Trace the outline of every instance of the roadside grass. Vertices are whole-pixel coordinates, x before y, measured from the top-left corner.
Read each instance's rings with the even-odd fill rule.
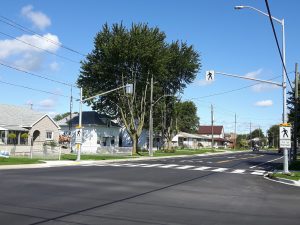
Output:
[[[131,156],[127,156],[129,155],[124,156],[120,156],[102,155],[89,155],[81,154],[80,156],[81,160],[105,160],[120,159],[135,158],[137,157]],[[61,160],[76,160],[77,158],[77,154],[64,154],[61,156]]]
[[[15,159],[14,157],[6,158],[0,157],[0,165],[10,165],[27,164],[32,164],[43,163],[38,159],[22,158],[16,157]]]
[[[279,178],[283,178],[291,180],[299,181],[300,179],[300,172],[291,172],[293,173],[286,175],[288,174],[276,173],[272,174],[271,177]]]
[[[282,178],[293,180],[299,181],[300,179],[300,156],[298,156],[296,161],[292,162],[289,166],[289,170],[292,171],[290,174],[274,173],[270,175],[271,177]],[[277,168],[283,170],[283,166],[281,164],[280,167]]]

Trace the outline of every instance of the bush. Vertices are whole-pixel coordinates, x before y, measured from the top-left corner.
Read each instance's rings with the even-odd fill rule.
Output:
[[[54,141],[46,141],[46,143],[45,141],[43,145],[46,146],[48,146],[55,147],[59,145]]]
[[[29,136],[28,133],[23,133],[22,135],[21,133],[21,138],[26,139],[28,139]]]

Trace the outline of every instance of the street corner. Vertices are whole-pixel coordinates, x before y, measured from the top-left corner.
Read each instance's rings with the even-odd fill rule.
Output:
[[[264,177],[265,179],[275,182],[284,184],[289,185],[300,187],[300,180],[297,181],[289,179],[277,177],[274,176],[274,172],[270,172],[264,175]]]

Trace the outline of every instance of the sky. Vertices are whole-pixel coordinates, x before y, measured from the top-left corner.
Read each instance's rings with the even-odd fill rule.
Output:
[[[251,129],[261,128],[265,132],[272,125],[281,123],[283,103],[282,88],[272,85],[261,83],[251,87],[247,87],[257,82],[224,76],[217,74],[213,82],[205,82],[205,71],[209,70],[266,80],[271,79],[275,82],[282,82],[282,65],[268,17],[250,9],[234,10],[235,5],[248,5],[267,12],[265,0],[163,0],[112,0],[108,1],[96,0],[30,0],[11,0],[2,2],[0,14],[0,82],[1,104],[10,104],[31,107],[35,110],[40,111],[53,115],[69,111],[71,90],[69,84],[75,84],[80,72],[80,61],[84,60],[84,56],[92,51],[94,38],[104,23],[112,24],[121,22],[128,27],[133,23],[147,23],[152,27],[158,26],[166,35],[168,43],[174,40],[186,41],[189,45],[193,45],[195,49],[200,55],[202,67],[193,83],[188,85],[181,96],[182,100],[193,100],[197,107],[201,125],[211,125],[211,104],[214,110],[214,124],[223,125],[226,133],[234,132],[236,114],[237,133],[249,133],[251,124]],[[289,78],[293,82],[296,61],[300,63],[300,46],[298,41],[300,36],[298,11],[300,7],[300,0],[268,0],[272,16],[285,20],[286,50],[286,66]],[[279,42],[282,41],[281,24],[274,22]],[[78,88],[72,88],[72,94],[75,98],[79,98],[79,92]],[[73,101],[73,111],[79,111],[78,101]],[[43,39],[27,31],[27,28],[42,35]],[[86,105],[83,110],[91,110]],[[289,84],[287,90],[291,89]]]

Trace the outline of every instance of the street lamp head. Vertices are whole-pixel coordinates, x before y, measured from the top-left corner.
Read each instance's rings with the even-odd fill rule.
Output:
[[[239,10],[245,8],[245,6],[235,6],[234,9]]]

